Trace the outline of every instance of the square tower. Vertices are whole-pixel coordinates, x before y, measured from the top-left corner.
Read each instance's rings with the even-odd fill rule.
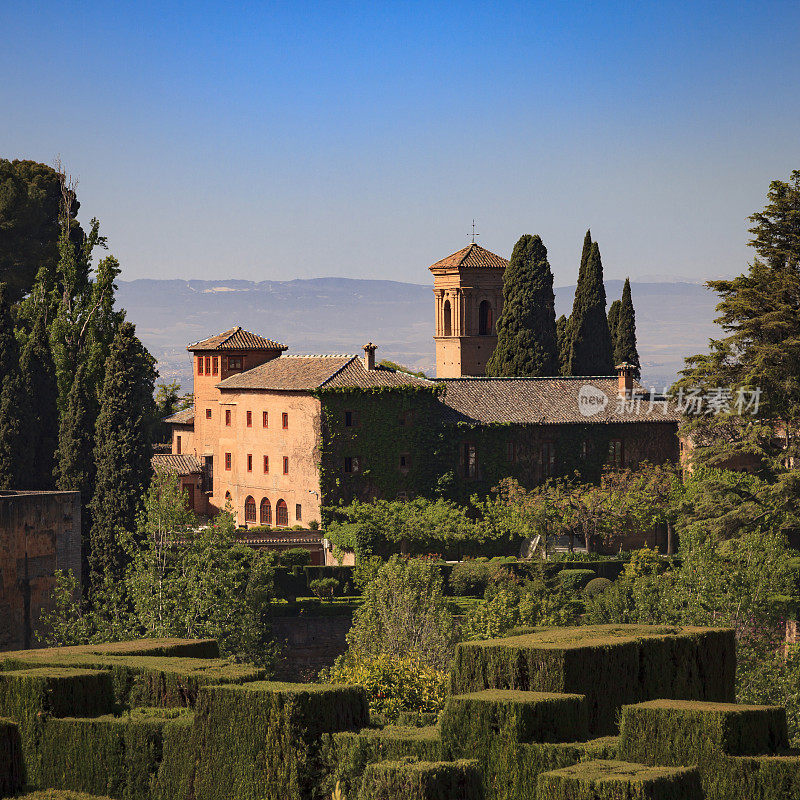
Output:
[[[497,344],[496,322],[503,308],[503,275],[509,261],[473,243],[429,267],[434,276],[435,313],[436,373],[438,378],[454,378],[466,376],[482,376],[486,374],[486,365]]]

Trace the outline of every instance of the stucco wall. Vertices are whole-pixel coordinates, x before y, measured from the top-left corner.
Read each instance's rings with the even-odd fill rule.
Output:
[[[42,609],[50,609],[50,596],[55,584],[54,574],[56,569],[71,570],[80,580],[81,572],[81,509],[79,492],[26,492],[12,493],[0,492],[0,650],[25,648],[37,644],[36,630]]]

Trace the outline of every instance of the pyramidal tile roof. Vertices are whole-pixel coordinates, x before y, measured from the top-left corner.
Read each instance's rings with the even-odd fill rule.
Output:
[[[433,264],[429,269],[491,268],[498,269],[505,269],[509,264],[508,260],[489,251],[473,242],[460,250]]]
[[[187,346],[187,351],[210,350],[276,350],[285,351],[289,347],[265,338],[237,326],[224,332]]]

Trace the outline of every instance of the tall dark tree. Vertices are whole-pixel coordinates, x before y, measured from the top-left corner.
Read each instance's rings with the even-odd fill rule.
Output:
[[[568,375],[569,357],[571,343],[570,324],[570,319],[562,314],[556,321],[556,327],[558,348],[559,370],[559,374],[564,375]]]
[[[16,301],[30,290],[40,269],[54,266],[58,259],[59,211],[62,200],[62,185],[60,179],[60,170],[38,162],[0,159],[0,278],[0,282],[6,282],[11,300]],[[83,238],[83,232],[75,219],[80,205],[72,194],[69,224],[70,236],[75,244],[79,245]]]
[[[609,330],[612,342],[614,346],[616,339],[616,334],[621,304],[621,300],[614,300],[610,306],[608,312],[608,320]],[[615,364],[620,363],[615,356]]]
[[[21,489],[45,490],[54,488],[54,474],[55,453],[58,442],[58,397],[54,366],[45,321],[45,315],[43,311],[38,317],[20,358],[19,369],[23,400],[19,409],[22,443],[18,483]]]
[[[151,433],[155,410],[153,395],[156,375],[153,358],[136,337],[134,325],[126,321],[119,326],[113,341],[108,359],[96,427],[94,456],[96,466],[95,487],[91,505],[92,522],[89,559],[92,585],[98,587],[105,581],[120,578],[125,566],[125,552],[120,532],[133,531],[136,515],[151,475]]]
[[[617,320],[612,332],[612,340],[614,347],[614,365],[626,362],[637,367],[634,374],[637,380],[640,376],[640,365],[637,344],[635,314],[632,298],[630,280],[626,277],[621,301],[616,301],[612,306],[619,302],[619,309],[617,315]],[[611,309],[608,316],[611,321]]]
[[[606,311],[606,299],[601,258],[598,244],[593,241],[587,262],[578,280],[571,319],[571,332],[572,338],[569,367],[569,375],[609,375],[613,373],[613,352]]]
[[[523,235],[516,244],[504,275],[504,307],[497,324],[498,339],[496,348],[487,365],[487,374],[493,376],[545,376],[558,374],[558,352],[554,304],[553,277],[547,257],[547,250],[539,236]]]
[[[800,417],[800,170],[794,170],[788,181],[772,181],[764,210],[751,216],[750,243],[757,254],[746,272],[732,279],[709,281],[706,285],[720,295],[717,322],[727,335],[711,342],[709,353],[690,357],[675,390],[695,389],[710,395],[722,388],[731,395],[728,413],[695,416],[688,418],[686,428],[694,438],[693,462],[713,466],[729,464],[732,458],[746,459],[766,477],[775,476],[788,485],[796,478],[797,470],[786,470],[786,465],[800,456],[797,438],[797,421]],[[787,492],[796,498],[800,493],[800,486],[794,485]]]
[[[21,441],[19,409],[22,400],[18,368],[19,364],[19,349],[14,333],[14,326],[9,299],[10,295],[7,285],[0,282],[0,488],[7,489],[15,488],[17,483]]]

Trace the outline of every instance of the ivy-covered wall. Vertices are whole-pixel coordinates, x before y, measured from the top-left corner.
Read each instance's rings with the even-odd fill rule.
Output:
[[[670,422],[603,424],[525,425],[511,424],[488,425],[444,424],[437,389],[406,387],[335,390],[319,392],[322,408],[322,445],[320,452],[322,504],[329,507],[360,500],[422,496],[443,497],[464,502],[473,494],[485,495],[504,478],[513,477],[529,488],[551,477],[578,475],[585,481],[596,481],[608,460],[612,440],[621,442],[621,466],[633,466],[645,460],[655,463],[678,460],[677,426]],[[474,467],[470,470],[470,452],[474,452]]]

